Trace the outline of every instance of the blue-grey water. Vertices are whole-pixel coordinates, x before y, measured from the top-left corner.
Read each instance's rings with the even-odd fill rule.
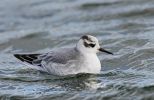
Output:
[[[154,98],[154,0],[0,0],[0,100],[22,100],[24,99],[29,100],[153,100]],[[47,52],[55,48],[64,47],[69,47],[74,46],[80,37],[85,34],[90,34],[95,36],[99,39],[101,46],[113,52],[115,55],[98,54],[102,65],[102,70],[100,74],[96,75],[83,74],[64,77],[59,77],[40,72],[34,69],[32,69],[22,64],[13,57],[13,53],[43,52]]]

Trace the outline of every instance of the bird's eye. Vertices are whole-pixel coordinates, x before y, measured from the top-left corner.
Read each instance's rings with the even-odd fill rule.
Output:
[[[93,46],[94,48],[96,44],[89,44],[89,46],[93,48]]]

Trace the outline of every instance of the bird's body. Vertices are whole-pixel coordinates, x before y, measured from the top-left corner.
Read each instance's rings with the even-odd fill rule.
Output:
[[[39,70],[47,72],[51,74],[62,76],[65,75],[83,73],[91,73],[96,74],[100,73],[101,69],[101,66],[100,61],[97,56],[96,54],[100,48],[97,40],[95,37],[88,35],[89,36],[87,39],[87,36],[81,38],[75,47],[71,48],[62,48],[42,54],[15,54],[14,56],[19,59],[26,64],[30,65],[33,68],[35,68]],[[89,37],[94,38],[93,41],[91,38],[90,42],[95,42],[94,44],[90,43],[90,44],[87,43]],[[103,51],[111,54],[111,53],[102,49]],[[86,40],[87,41],[86,43],[82,40]],[[97,48],[99,49],[96,49]]]

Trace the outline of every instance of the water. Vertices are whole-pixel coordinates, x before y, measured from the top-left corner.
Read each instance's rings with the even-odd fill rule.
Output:
[[[154,99],[154,26],[154,0],[30,0],[1,0],[0,3],[0,99],[5,100],[12,99],[18,100],[25,99],[36,100],[40,99],[48,100],[46,99],[63,100],[82,100],[80,99],[89,100],[116,100],[114,99],[123,100],[137,100]],[[115,53],[114,55],[98,54],[102,64],[102,69],[101,74],[95,75],[84,74],[64,77],[59,77],[40,72],[36,70],[28,68],[28,67],[18,62],[12,55],[13,53],[34,52],[46,52],[52,49],[60,47],[70,47],[74,45],[83,34],[90,34],[96,36],[100,41],[101,46]]]

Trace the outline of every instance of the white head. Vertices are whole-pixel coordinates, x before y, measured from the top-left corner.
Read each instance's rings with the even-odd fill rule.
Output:
[[[105,52],[109,54],[114,54],[110,52],[106,50],[105,50],[102,48],[100,46],[97,38],[93,36],[89,35],[86,35],[82,36],[77,44],[76,48],[78,48],[76,49],[83,53],[95,53],[95,54],[100,51],[103,52]]]

